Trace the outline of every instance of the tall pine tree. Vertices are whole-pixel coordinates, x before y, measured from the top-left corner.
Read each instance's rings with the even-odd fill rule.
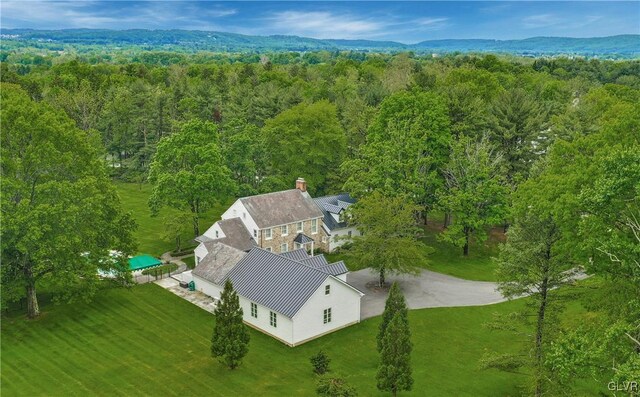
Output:
[[[214,311],[215,323],[212,339],[211,351],[212,356],[216,358],[231,369],[235,369],[240,364],[242,359],[248,351],[249,335],[246,327],[243,322],[243,311],[239,304],[239,299],[237,294],[233,288],[231,281],[227,278],[219,303]]]
[[[379,331],[377,339],[377,346],[378,352],[381,352],[383,348],[383,341],[387,327],[395,315],[400,315],[406,318],[408,312],[405,299],[396,281],[391,286],[385,305],[385,309],[382,316],[382,321],[379,327]]]
[[[411,364],[410,361],[411,357],[412,344],[410,340],[410,331],[408,323],[408,317],[397,312],[392,318],[385,330],[382,340],[381,360],[376,377],[377,381],[377,388],[382,391],[389,391],[395,397],[398,391],[411,390],[413,383]]]

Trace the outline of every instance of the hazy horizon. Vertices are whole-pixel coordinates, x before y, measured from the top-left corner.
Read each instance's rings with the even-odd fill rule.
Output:
[[[137,29],[160,30],[176,29],[234,33],[259,36],[286,35],[323,39],[391,41],[409,44],[430,40],[463,39],[514,40],[536,37],[556,37],[591,38],[640,33],[640,3],[636,1],[616,2],[584,2],[508,1],[488,2],[484,1],[462,2],[288,2],[136,1],[28,1],[24,2],[4,1],[0,5],[1,14],[0,24],[3,29],[35,29],[48,30],[71,29],[98,29],[121,30]]]

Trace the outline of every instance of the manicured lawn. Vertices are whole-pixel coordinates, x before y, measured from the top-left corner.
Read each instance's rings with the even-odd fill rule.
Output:
[[[468,257],[463,257],[462,247],[457,247],[450,243],[439,241],[437,237],[442,230],[443,217],[437,213],[436,215],[430,215],[428,225],[424,226],[424,236],[422,240],[429,248],[427,269],[465,279],[483,281],[495,281],[496,263],[494,259],[498,254],[498,244],[504,241],[504,235],[501,227],[492,229],[487,240],[481,244],[472,240]],[[350,260],[346,251],[336,253],[324,254],[330,262],[344,260],[350,270],[358,270]]]
[[[429,256],[428,269],[442,273],[465,279],[484,281],[495,281],[496,262],[492,259],[498,255],[498,244],[504,241],[503,228],[495,228],[490,231],[488,239],[481,243],[471,240],[468,257],[463,256],[462,247],[457,247],[450,243],[439,241],[437,237],[442,230],[443,222],[443,216],[439,214],[430,214],[428,225],[424,226],[425,234],[423,241],[435,250]]]
[[[175,249],[175,242],[162,238],[165,231],[164,220],[167,215],[176,214],[178,211],[168,208],[164,208],[156,217],[152,217],[147,203],[152,189],[151,185],[145,184],[114,182],[125,210],[131,211],[138,225],[136,236],[138,243],[138,252],[159,256],[165,252]],[[227,204],[216,206],[202,216],[200,220],[200,232],[202,233],[214,223],[228,206]],[[184,245],[195,237],[190,226],[187,226],[183,238]]]
[[[295,348],[290,348],[256,331],[251,331],[250,351],[243,365],[235,371],[229,371],[210,358],[209,349],[213,320],[210,314],[152,284],[127,289],[102,290],[92,303],[56,306],[46,305],[41,319],[28,322],[21,313],[4,315],[2,319],[1,376],[3,396],[58,395],[152,395],[225,396],[248,395],[275,396],[314,396],[314,378],[307,358],[320,349],[326,350],[332,360],[331,366],[334,372],[346,375],[362,396],[388,395],[378,393],[375,387],[375,374],[378,356],[375,350],[375,339],[379,318],[374,318]],[[495,312],[508,312],[525,303],[521,300],[493,306],[419,310],[410,312],[413,344],[414,392],[400,395],[433,396],[515,396],[525,376],[478,369],[478,360],[487,349],[502,352],[518,350],[520,341],[510,333],[493,331],[483,326]],[[569,309],[576,313],[585,310],[576,302]]]

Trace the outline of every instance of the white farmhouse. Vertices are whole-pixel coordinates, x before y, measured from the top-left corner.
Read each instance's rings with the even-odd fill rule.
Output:
[[[290,346],[295,346],[328,333],[359,322],[360,318],[360,301],[364,294],[346,282],[347,268],[342,261],[330,264],[323,255],[311,256],[303,249],[277,254],[258,247],[253,247],[247,252],[219,242],[210,242],[207,253],[192,272],[193,281],[197,290],[215,298],[219,297],[226,279],[230,279],[239,297],[245,323],[273,337]]]

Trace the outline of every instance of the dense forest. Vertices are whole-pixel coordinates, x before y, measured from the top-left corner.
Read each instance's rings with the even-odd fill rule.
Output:
[[[312,196],[347,191],[366,202],[374,194],[411,203],[418,223],[434,212],[447,214],[442,238],[468,253],[470,239],[484,241],[489,226],[502,225],[510,236],[498,258],[505,296],[516,296],[534,289],[537,320],[534,367],[536,393],[556,387],[569,387],[576,378],[592,376],[614,361],[616,381],[637,379],[639,364],[640,228],[640,61],[609,61],[458,55],[421,57],[411,53],[371,54],[352,52],[325,52],[209,56],[149,52],[114,61],[116,54],[77,58],[4,54],[0,78],[9,90],[2,104],[34,102],[45,112],[66,114],[101,153],[112,178],[125,181],[160,183],[164,162],[174,167],[198,167],[198,161],[208,164],[217,181],[207,188],[221,199],[291,188],[296,177],[306,177]],[[600,313],[582,328],[559,334],[556,325],[562,306],[547,293],[565,282],[564,275],[579,266],[604,280],[592,302],[592,311]],[[519,365],[509,357],[493,357],[484,362],[487,367],[514,371]]]

